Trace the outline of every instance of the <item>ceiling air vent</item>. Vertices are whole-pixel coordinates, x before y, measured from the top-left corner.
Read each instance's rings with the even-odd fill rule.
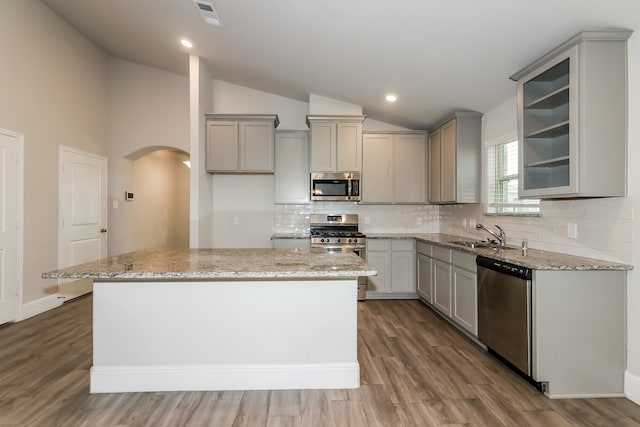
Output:
[[[201,15],[205,22],[208,24],[216,26],[222,26],[222,22],[219,16],[213,6],[213,3],[207,1],[199,0],[193,0]]]

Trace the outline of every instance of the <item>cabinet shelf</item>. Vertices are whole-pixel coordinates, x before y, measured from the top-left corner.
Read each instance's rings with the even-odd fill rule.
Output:
[[[570,158],[569,156],[562,156],[558,157],[535,162],[526,165],[524,166],[530,168],[543,167],[553,167],[565,165],[569,164]]]
[[[531,132],[524,137],[526,138],[553,138],[565,134],[569,133],[569,119],[556,124],[540,129]]]
[[[566,85],[550,93],[533,100],[528,103],[524,108],[531,110],[536,109],[552,109],[565,104],[569,104],[569,85]]]

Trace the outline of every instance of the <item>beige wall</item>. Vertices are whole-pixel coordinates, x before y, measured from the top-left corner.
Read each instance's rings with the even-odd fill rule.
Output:
[[[188,153],[172,150],[157,150],[143,156],[134,162],[133,173],[136,188],[134,200],[123,203],[133,206],[135,217],[134,249],[161,247],[189,247],[189,168],[181,162],[189,159]]]
[[[240,114],[278,114],[280,122],[278,129],[308,130],[306,123],[306,116],[309,110],[309,103],[295,100],[240,86],[219,80],[213,80],[213,112],[217,113]]]
[[[138,182],[134,176],[133,162],[139,157],[156,148],[173,148],[189,152],[189,81],[187,77],[162,71],[115,58],[109,58],[108,63],[109,93],[108,124],[109,185],[109,256],[131,251],[139,248],[140,230],[136,228],[134,205],[124,201],[124,191],[138,192]]]
[[[56,281],[40,279],[41,273],[58,267],[58,146],[63,145],[101,155],[107,155],[106,140],[107,96],[107,57],[103,52],[59,18],[38,0],[1,0],[0,5],[0,127],[24,134],[24,213],[24,267],[23,302],[31,302],[58,291]]]

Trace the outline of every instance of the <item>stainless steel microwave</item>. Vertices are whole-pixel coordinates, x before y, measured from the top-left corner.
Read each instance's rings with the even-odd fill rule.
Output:
[[[360,172],[347,172],[345,173],[311,173],[311,201],[361,201],[360,190]]]

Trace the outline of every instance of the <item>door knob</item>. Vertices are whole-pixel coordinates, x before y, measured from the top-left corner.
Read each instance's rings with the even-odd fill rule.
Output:
[[[106,233],[107,231],[107,229],[105,228],[103,228],[99,231],[102,233]]]

